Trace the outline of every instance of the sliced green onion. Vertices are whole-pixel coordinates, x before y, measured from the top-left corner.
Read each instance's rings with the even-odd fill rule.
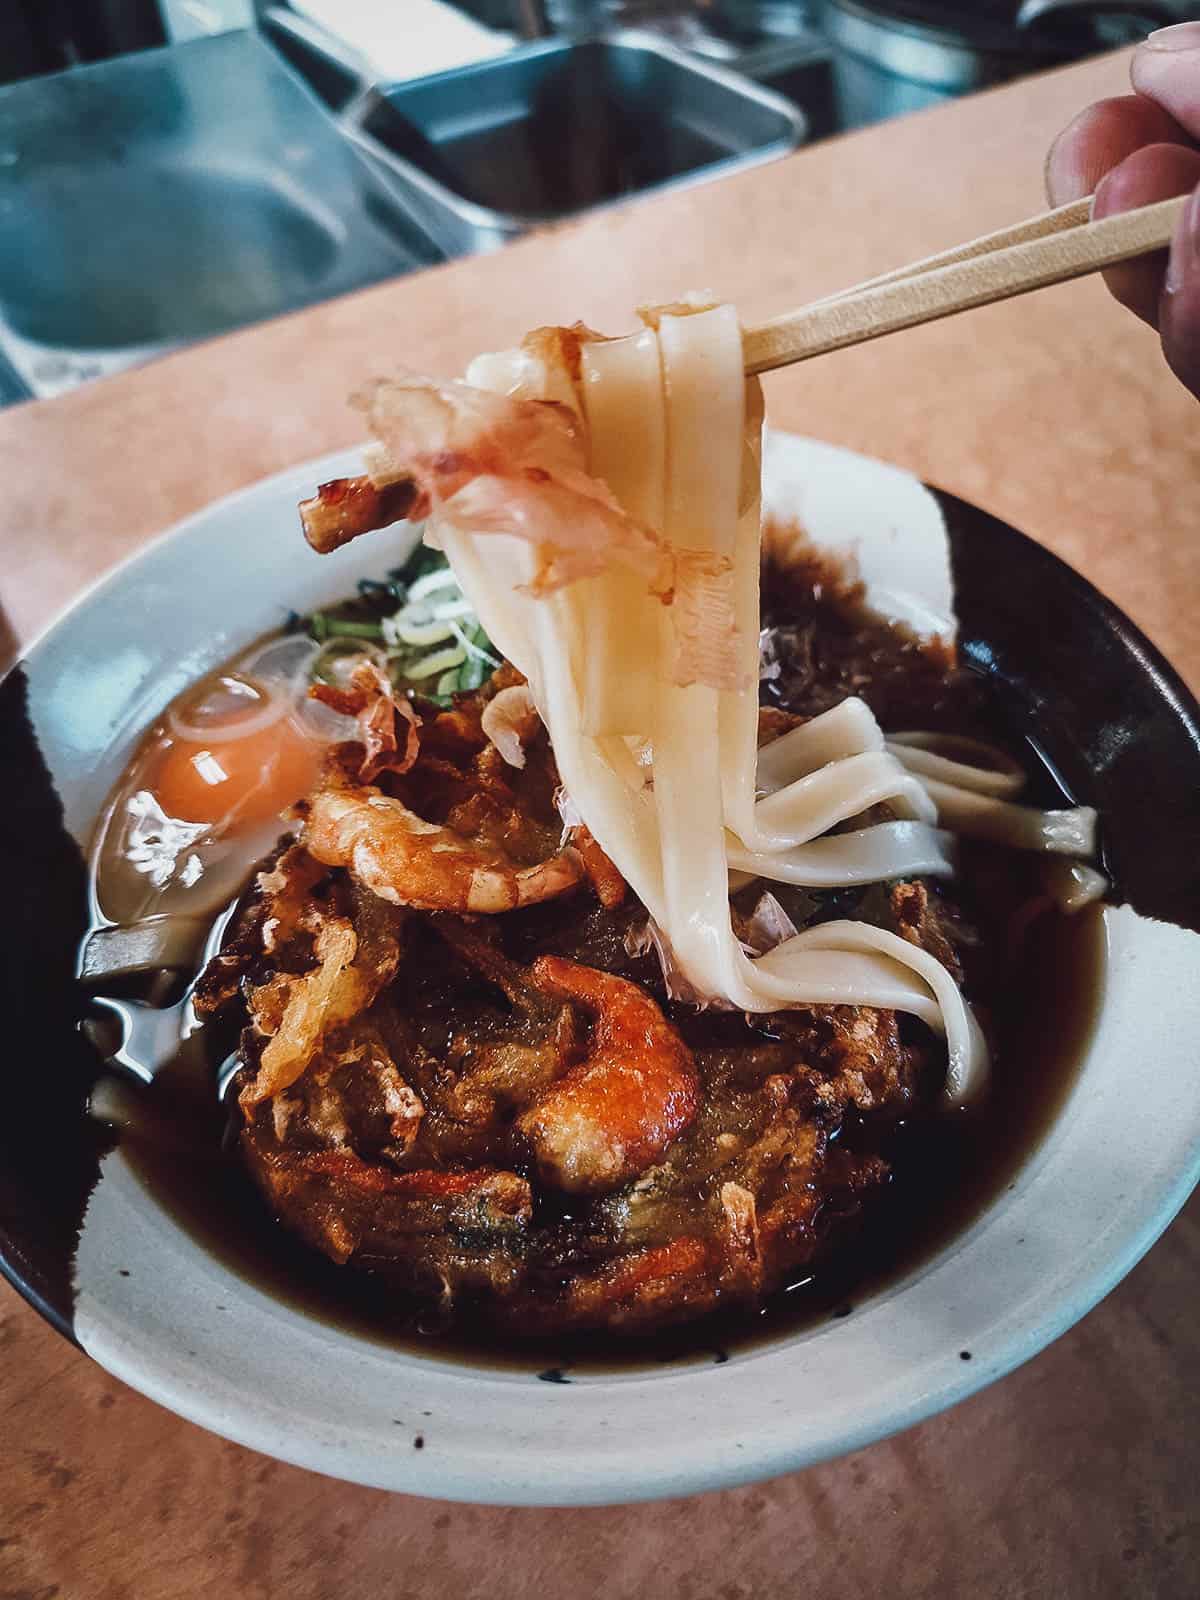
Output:
[[[453,668],[460,667],[466,658],[465,652],[459,644],[454,645],[437,651],[415,662],[405,670],[405,674],[411,681],[422,681]]]
[[[397,617],[392,619],[390,631],[399,641],[412,646],[423,647],[444,642],[455,635],[454,624],[440,621],[426,622],[402,621]]]
[[[498,659],[472,639],[471,633],[478,637],[485,637],[478,624],[468,632],[452,621],[449,626],[453,634],[466,654],[473,658],[489,665],[494,669],[499,667],[500,663]]]
[[[472,690],[480,687],[488,675],[487,663],[473,656],[468,658],[458,673],[459,682],[458,687],[463,690]]]
[[[383,637],[382,623],[361,619],[344,619],[330,618],[326,620],[327,636],[331,638],[364,639],[378,640]]]
[[[301,622],[322,647],[312,663],[311,676],[319,681],[341,683],[345,675],[334,670],[344,656],[363,652],[386,668],[398,689],[406,682],[426,684],[425,692],[448,704],[457,691],[477,689],[500,663],[489,640],[442,553],[419,545],[404,566],[389,570],[387,583],[365,578],[357,584],[360,598],[377,608],[391,596],[398,605],[394,613],[377,620],[316,612]],[[383,649],[368,641],[382,640]],[[428,683],[436,677],[436,688]]]
[[[381,623],[363,619],[343,619],[330,616],[322,612],[314,612],[309,620],[309,632],[318,642],[333,638],[364,639],[379,639],[383,637],[383,629]]]
[[[432,617],[440,621],[446,621],[470,617],[474,618],[474,614],[471,602],[464,597],[433,604],[430,608]]]
[[[389,571],[388,577],[406,586],[411,584],[430,572],[443,570],[447,566],[445,554],[419,542],[403,565]]]
[[[446,565],[434,571],[428,572],[409,585],[408,598],[410,603],[424,599],[427,595],[452,585],[457,587],[457,580],[451,568]]]

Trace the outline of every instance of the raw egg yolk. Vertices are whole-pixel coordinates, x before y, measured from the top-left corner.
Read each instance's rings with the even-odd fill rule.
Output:
[[[313,788],[318,772],[322,750],[289,715],[283,715],[258,731],[240,738],[207,742],[173,738],[164,751],[150,786],[160,806],[168,816],[186,822],[218,824],[231,820],[238,825],[262,823],[276,817]]]

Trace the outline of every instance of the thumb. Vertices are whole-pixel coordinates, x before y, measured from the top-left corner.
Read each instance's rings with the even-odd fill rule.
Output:
[[[1159,105],[1194,139],[1200,140],[1200,22],[1193,21],[1158,30],[1150,35],[1138,49],[1132,62],[1131,77],[1134,89]]]

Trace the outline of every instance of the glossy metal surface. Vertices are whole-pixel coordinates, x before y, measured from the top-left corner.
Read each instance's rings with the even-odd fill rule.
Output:
[[[1023,5],[996,0],[972,6],[923,0],[821,0],[820,23],[832,47],[835,91],[844,122],[858,126],[914,110],[1043,68],[1135,41],[1153,26],[1181,19],[1174,0],[1030,0]]]
[[[345,125],[413,216],[451,253],[493,249],[531,228],[644,192],[659,191],[744,169],[794,149],[805,137],[804,116],[778,96],[651,38],[631,32],[577,44],[558,42],[522,47],[507,56],[419,81],[370,89],[345,114]]]
[[[319,104],[255,34],[241,31],[0,88],[0,354],[32,393],[45,396],[134,364],[174,346],[306,305],[439,260],[444,253],[395,207]]]

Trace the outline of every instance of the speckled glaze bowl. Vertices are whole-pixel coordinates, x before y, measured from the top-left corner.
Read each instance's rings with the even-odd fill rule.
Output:
[[[1169,667],[1113,605],[1049,553],[1004,524],[881,463],[776,434],[766,451],[765,500],[776,513],[799,519],[815,542],[854,554],[872,604],[926,632],[956,631],[963,658],[997,679],[1022,708],[1029,732],[1078,801],[1099,807],[1114,903],[1105,909],[1106,976],[1089,1045],[1060,1113],[1001,1197],[921,1267],[858,1303],[850,1316],[735,1351],[729,1360],[581,1373],[569,1383],[539,1383],[535,1368],[477,1365],[385,1346],[316,1321],[235,1273],[152,1199],[117,1146],[100,1159],[85,1107],[99,1063],[75,1026],[84,1005],[74,979],[75,950],[89,914],[83,852],[94,820],[139,733],[181,688],[284,617],[336,597],[403,556],[393,533],[318,559],[300,541],[294,505],[319,480],[358,470],[352,454],[306,464],[207,508],[150,546],[74,604],[0,686],[0,837],[3,854],[4,1117],[0,1124],[0,1264],[13,1283],[61,1331],[116,1376],[189,1419],[269,1454],[350,1480],[429,1496],[506,1503],[600,1503],[691,1493],[792,1470],[905,1428],[1006,1374],[1083,1316],[1134,1264],[1172,1218],[1200,1174],[1200,711]]]

